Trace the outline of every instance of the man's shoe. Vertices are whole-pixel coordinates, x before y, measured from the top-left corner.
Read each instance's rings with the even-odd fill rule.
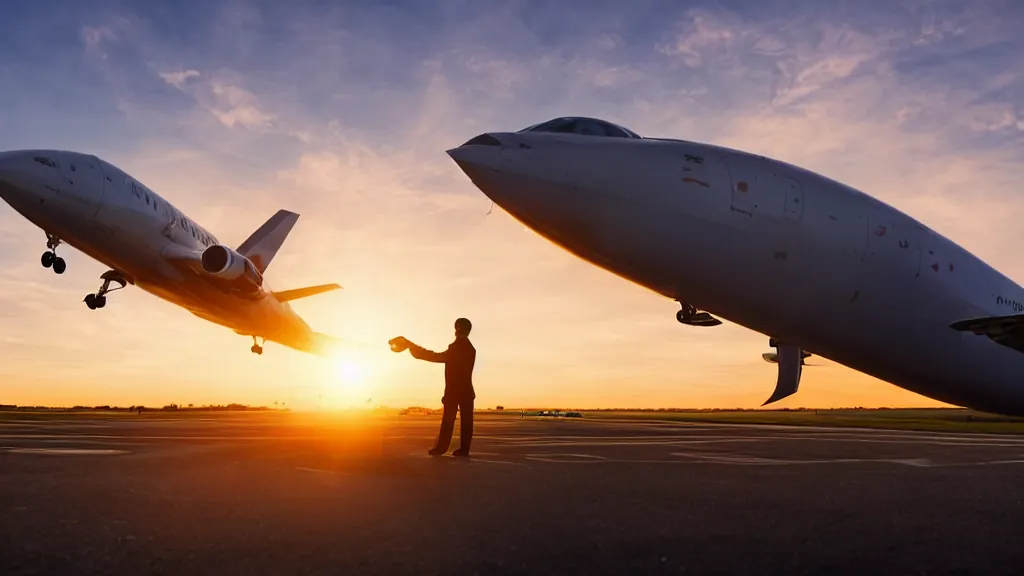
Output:
[[[460,449],[455,450],[452,454],[453,456],[458,457],[469,457],[469,453],[468,450],[465,450],[460,448]]]
[[[436,447],[429,450],[428,453],[431,456],[438,456],[443,455],[446,451],[447,450],[442,450]]]

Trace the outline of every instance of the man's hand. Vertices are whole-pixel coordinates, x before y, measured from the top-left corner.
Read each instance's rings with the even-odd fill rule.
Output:
[[[404,351],[410,347],[412,343],[409,340],[402,336],[399,336],[388,341],[390,347],[393,352],[399,353]]]

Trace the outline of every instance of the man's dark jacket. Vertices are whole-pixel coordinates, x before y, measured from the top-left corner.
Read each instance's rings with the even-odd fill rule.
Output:
[[[445,364],[445,392],[442,403],[458,403],[463,401],[475,399],[475,392],[473,387],[472,376],[475,363],[476,351],[469,339],[465,337],[457,337],[444,352],[439,353],[425,349],[417,345],[410,345],[410,352],[414,358],[432,362]]]

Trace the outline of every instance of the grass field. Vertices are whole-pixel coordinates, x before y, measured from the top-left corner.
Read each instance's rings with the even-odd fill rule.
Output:
[[[923,431],[1016,434],[1024,434],[1024,418],[1015,418],[961,409],[936,408],[932,409],[852,409],[808,410],[664,411],[597,410],[583,412],[584,419],[599,420],[639,420],[706,423],[841,427],[917,430]]]

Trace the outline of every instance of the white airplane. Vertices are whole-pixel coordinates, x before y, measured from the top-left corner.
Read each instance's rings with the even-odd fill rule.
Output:
[[[112,269],[101,275],[102,284],[98,292],[87,295],[84,301],[91,310],[105,307],[108,293],[131,284],[183,308],[197,316],[253,338],[252,353],[262,354],[264,342],[268,340],[305,352],[327,354],[335,338],[315,332],[292,310],[289,301],[340,288],[336,283],[282,291],[270,291],[262,276],[299,216],[281,209],[235,250],[218,242],[217,238],[137,180],[111,164],[92,155],[56,150],[20,150],[0,153],[0,197],[23,216],[46,232],[48,250],[40,257],[43,266],[63,275],[67,262],[55,253],[58,246],[65,242]]]
[[[483,193],[525,225],[579,257],[682,304],[676,319],[686,325],[715,326],[718,316],[771,337],[780,371],[774,392],[765,405],[797,392],[806,350],[932,399],[991,412],[1024,416],[1024,288],[950,240],[889,205],[841,183],[784,162],[718,146],[665,138],[646,138],[614,124],[591,118],[564,116],[515,132],[486,132],[447,152]]]

